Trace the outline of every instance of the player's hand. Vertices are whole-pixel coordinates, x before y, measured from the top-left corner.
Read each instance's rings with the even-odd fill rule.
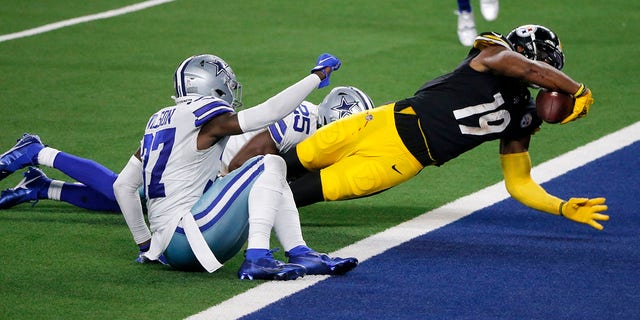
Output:
[[[324,76],[317,88],[322,88],[329,85],[331,73],[339,69],[341,65],[341,61],[337,58],[332,55],[327,53],[324,53],[319,56],[317,60],[316,65],[312,70],[311,68],[311,74],[317,71],[321,71]]]
[[[562,120],[561,124],[565,124],[571,121],[584,117],[588,114],[590,106],[594,101],[591,91],[582,84],[580,88],[577,93],[576,91],[574,105],[572,113],[563,120]]]
[[[599,213],[609,209],[605,204],[606,198],[600,198],[588,199],[586,198],[572,198],[565,202],[561,206],[560,214],[568,219],[589,225],[595,229],[602,230],[604,227],[595,220],[604,221],[608,221],[610,216]]]

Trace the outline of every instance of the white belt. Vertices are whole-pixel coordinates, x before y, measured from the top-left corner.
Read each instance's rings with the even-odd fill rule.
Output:
[[[219,262],[208,245],[195,220],[192,214],[188,213],[183,216],[182,222],[184,231],[190,246],[196,257],[202,266],[210,273],[222,267],[222,263]]]

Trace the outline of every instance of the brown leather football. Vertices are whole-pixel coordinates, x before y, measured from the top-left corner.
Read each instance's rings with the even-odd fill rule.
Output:
[[[543,121],[550,123],[556,123],[560,122],[572,113],[575,100],[572,94],[555,91],[551,91],[544,89],[540,89],[536,97],[536,107],[538,115]]]

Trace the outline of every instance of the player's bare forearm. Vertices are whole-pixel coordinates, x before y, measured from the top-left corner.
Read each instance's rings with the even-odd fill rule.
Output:
[[[580,83],[576,82],[564,73],[545,63],[536,61],[527,60],[528,62],[528,67],[522,78],[523,80],[554,91],[560,91],[572,94],[578,91],[580,87]]]
[[[256,135],[240,149],[234,157],[229,163],[228,170],[231,171],[241,166],[245,162],[249,159],[257,155],[272,154],[278,154],[278,150],[271,136],[267,130],[265,130],[260,133]]]
[[[573,94],[579,90],[580,84],[559,70],[548,64],[541,62],[528,59],[520,54],[502,47],[492,46],[484,49],[474,60],[476,60],[472,67],[479,71],[488,71],[496,74],[519,79],[546,88],[556,91],[561,91]]]

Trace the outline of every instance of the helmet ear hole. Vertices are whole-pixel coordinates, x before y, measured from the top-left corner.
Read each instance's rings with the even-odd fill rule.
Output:
[[[214,91],[218,97],[223,98],[221,97],[225,96],[225,92],[219,89],[215,89]]]

